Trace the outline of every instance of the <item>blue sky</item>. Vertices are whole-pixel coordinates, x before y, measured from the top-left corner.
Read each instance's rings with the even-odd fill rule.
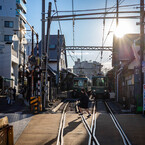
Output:
[[[103,26],[103,20],[83,20],[81,21],[75,21],[74,29],[75,31],[74,36],[75,34],[75,45],[90,46],[102,46]],[[101,62],[100,57],[101,56],[99,51],[91,51],[93,52],[86,51],[80,52],[77,51],[73,52],[67,53],[68,63],[69,67],[72,67],[77,59],[78,58],[82,58],[82,61],[86,60],[89,61],[97,61],[102,63],[106,67],[110,67],[111,65],[111,60],[109,56],[111,55],[111,52],[103,52],[103,58]],[[34,26],[35,30],[39,33],[39,41],[41,38],[41,19],[42,1],[40,0],[30,0],[32,1],[27,1],[27,14],[26,16],[29,23]],[[74,0],[74,10],[94,9],[103,8],[105,7],[105,4],[106,0]],[[61,22],[62,33],[63,33],[65,37],[66,45],[73,45],[73,32],[72,21],[64,21],[66,22]],[[72,10],[72,0],[57,0],[57,5],[58,11],[61,11]],[[139,20],[119,20],[119,23],[125,22],[129,24],[128,34],[129,33],[139,33],[139,26],[136,26],[136,22],[139,22]],[[121,5],[125,5],[138,4],[140,3],[140,0],[121,0]],[[56,22],[52,22],[51,27],[51,34],[57,34],[58,28],[59,30],[58,23]],[[112,41],[113,35],[110,33],[105,44],[105,46],[112,46]],[[112,20],[106,20],[105,33],[105,38],[109,30]],[[116,4],[116,0],[108,0],[107,7],[111,7],[115,5]],[[46,0],[46,11],[47,13],[48,3],[52,1],[52,9],[55,10],[54,0]],[[120,8],[120,10],[138,10],[140,9],[132,8],[126,8],[124,9]],[[112,26],[110,30],[113,31],[115,28],[115,21],[116,23],[115,19]],[[72,14],[70,13],[62,13],[65,14]],[[73,58],[73,61],[70,55],[70,53]],[[126,13],[125,16],[129,16]],[[101,11],[96,11],[99,12]],[[85,12],[88,13],[90,12]]]

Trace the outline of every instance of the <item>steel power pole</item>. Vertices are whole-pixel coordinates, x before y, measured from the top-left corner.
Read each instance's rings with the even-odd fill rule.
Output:
[[[143,60],[144,46],[144,0],[140,0],[140,91],[139,104],[138,105],[142,106],[143,96],[143,79],[144,79],[142,71],[142,63],[144,59]],[[143,115],[145,113],[143,108]],[[144,109],[144,106],[143,107]]]

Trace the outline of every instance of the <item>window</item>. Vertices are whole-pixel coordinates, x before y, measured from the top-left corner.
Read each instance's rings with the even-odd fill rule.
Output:
[[[56,47],[56,45],[54,45],[50,44],[49,47],[51,49],[55,49]]]
[[[4,41],[11,42],[12,40],[12,35],[4,35]]]
[[[13,25],[13,21],[5,21],[4,24],[4,26],[9,28],[13,28],[14,24]]]
[[[2,10],[2,6],[0,4],[0,10]]]

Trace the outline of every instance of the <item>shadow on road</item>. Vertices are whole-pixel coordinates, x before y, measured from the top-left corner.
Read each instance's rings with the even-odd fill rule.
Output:
[[[62,136],[64,136],[68,133],[72,131],[77,128],[79,124],[81,124],[82,121],[81,120],[79,121],[76,120],[81,119],[79,116],[78,118],[68,123],[68,125],[65,129],[64,127],[64,135]],[[50,145],[56,142],[57,141],[57,137],[44,144],[45,145]]]

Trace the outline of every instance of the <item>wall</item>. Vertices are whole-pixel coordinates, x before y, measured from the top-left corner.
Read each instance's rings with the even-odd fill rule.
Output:
[[[0,16],[6,16],[9,17],[7,16],[11,17],[15,17],[16,15],[16,9],[15,11],[16,7],[16,0],[0,0],[0,6],[2,6],[2,10],[0,10]]]

